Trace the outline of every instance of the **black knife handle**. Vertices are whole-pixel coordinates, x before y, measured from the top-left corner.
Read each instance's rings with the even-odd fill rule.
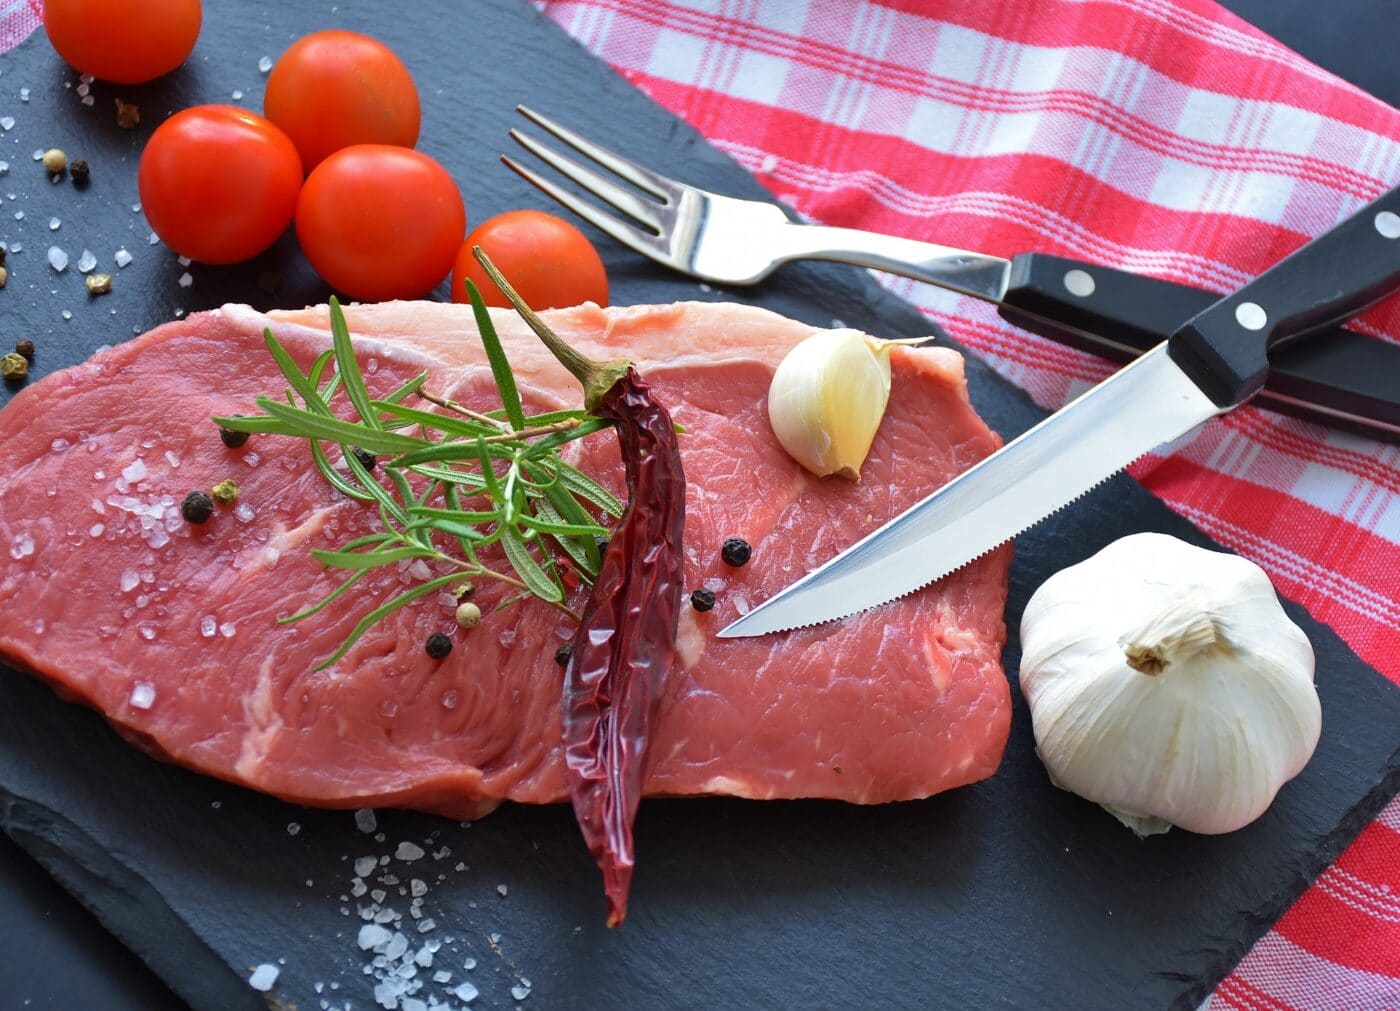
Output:
[[[1262,388],[1269,368],[1269,351],[1290,341],[1303,340],[1373,304],[1400,285],[1400,187],[1385,194],[1337,226],[1306,244],[1234,293],[1193,318],[1169,340],[1168,353],[1178,366],[1219,406],[1226,407],[1244,402]]]
[[[1167,340],[1183,323],[1213,305],[1221,296],[1212,292],[1068,258],[1030,252],[1014,257],[1008,288],[998,314],[1015,326],[1123,364]],[[1291,344],[1273,352],[1265,388],[1254,401],[1258,406],[1396,443],[1400,436],[1400,347],[1337,327],[1316,340]]]

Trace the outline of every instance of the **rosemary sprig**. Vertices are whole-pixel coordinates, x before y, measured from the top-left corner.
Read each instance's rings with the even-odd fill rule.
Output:
[[[371,395],[357,361],[344,315],[336,298],[330,298],[331,347],[305,373],[268,328],[263,337],[288,386],[281,398],[260,395],[255,402],[263,414],[214,418],[225,429],[306,439],[318,471],[338,492],[376,507],[382,530],[331,549],[311,552],[326,567],[348,572],[348,577],[314,605],[278,620],[286,624],[310,618],[347,594],[370,570],[422,560],[446,570],[382,601],[366,612],[336,651],[316,666],[319,671],[338,661],[376,622],[435,590],[460,589],[477,580],[498,581],[518,591],[500,605],[538,596],[575,620],[579,617],[569,606],[556,551],[591,585],[601,563],[597,539],[609,534],[596,515],[621,516],[624,505],[598,483],[564,461],[558,453],[564,445],[609,426],[584,410],[525,415],[512,369],[477,289],[468,281],[468,288],[486,355],[501,398],[501,408],[482,413],[424,389],[428,373],[421,373],[382,398]],[[510,570],[486,566],[478,552],[498,543]],[[380,481],[357,456],[356,450],[383,455]],[[326,446],[337,447],[344,467],[335,467]],[[413,405],[414,398],[441,409],[443,413]]]

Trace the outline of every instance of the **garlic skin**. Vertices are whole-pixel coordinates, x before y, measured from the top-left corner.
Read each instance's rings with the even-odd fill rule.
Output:
[[[890,355],[895,341],[881,341],[853,329],[818,330],[791,349],[778,367],[769,386],[768,409],[770,422],[780,444],[800,465],[819,477],[835,474],[856,481],[887,407],[891,384]]]
[[[1121,538],[1087,560],[1056,573],[1035,592],[1022,618],[1020,683],[1031,712],[1038,753],[1055,785],[1098,803],[1141,836],[1179,827],[1206,835],[1234,831],[1261,816],[1284,783],[1300,772],[1316,748],[1321,726],[1320,703],[1313,683],[1314,653],[1304,633],[1286,616],[1266,575],[1258,566],[1237,556],[1201,549],[1164,534],[1143,533]]]

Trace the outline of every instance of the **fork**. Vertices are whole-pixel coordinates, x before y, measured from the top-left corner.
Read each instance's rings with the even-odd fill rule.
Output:
[[[897,274],[996,304],[1000,315],[1015,325],[1123,363],[1150,349],[1216,300],[1216,295],[1190,287],[1049,254],[1027,252],[1008,259],[942,245],[859,230],[793,222],[777,204],[724,195],[679,182],[617,154],[530,108],[518,105],[517,112],[558,141],[611,174],[612,178],[564,155],[516,128],[509,136],[538,159],[621,213],[614,216],[505,154],[503,163],[563,206],[625,246],[661,264],[701,280],[727,285],[751,285],[762,281],[782,265],[799,260],[835,261]],[[1400,399],[1384,379],[1400,369],[1400,348],[1338,328],[1332,337],[1283,349],[1273,356],[1269,381],[1255,403],[1393,441],[1400,440]]]

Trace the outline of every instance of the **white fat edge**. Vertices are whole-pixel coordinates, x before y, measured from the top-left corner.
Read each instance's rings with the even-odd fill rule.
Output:
[[[274,741],[283,732],[285,725],[275,705],[274,674],[277,665],[275,650],[269,652],[260,663],[256,684],[243,696],[242,705],[246,727],[234,770],[246,780],[254,781]]]
[[[262,313],[244,304],[228,304],[211,311],[211,315],[225,315],[235,323],[258,333],[268,327],[283,344],[307,344],[318,354],[333,345],[328,321],[324,329]],[[352,328],[350,332],[352,344],[361,357],[371,357],[421,369],[450,367],[450,363],[405,343],[359,334]],[[309,307],[319,310],[326,306]]]

